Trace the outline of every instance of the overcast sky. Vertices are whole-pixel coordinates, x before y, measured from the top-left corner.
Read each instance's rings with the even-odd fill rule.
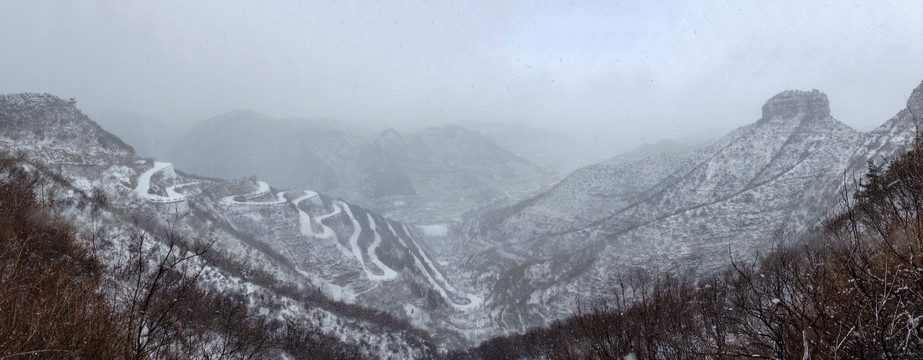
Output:
[[[806,1],[704,2],[692,1],[582,2],[452,1],[418,2],[403,0],[391,2],[219,1],[0,1],[0,92],[46,92],[78,99],[78,106],[91,115],[103,109],[131,112],[162,121],[197,121],[234,109],[250,109],[276,116],[319,116],[358,122],[437,125],[461,120],[519,122],[545,127],[589,130],[605,141],[635,146],[643,140],[723,133],[759,119],[761,104],[783,89],[820,89],[829,95],[833,116],[858,129],[868,130],[894,115],[923,78],[923,2],[835,1],[805,5]]]

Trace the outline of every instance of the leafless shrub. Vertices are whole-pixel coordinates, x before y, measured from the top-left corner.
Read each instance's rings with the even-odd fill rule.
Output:
[[[119,336],[121,329],[113,317],[110,303],[97,291],[101,275],[101,266],[75,240],[75,232],[71,227],[50,215],[36,197],[34,191],[40,179],[22,169],[12,160],[0,158],[0,358],[116,358],[118,349],[110,340],[110,336]]]

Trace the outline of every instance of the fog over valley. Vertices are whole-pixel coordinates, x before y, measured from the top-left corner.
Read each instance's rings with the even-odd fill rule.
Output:
[[[39,1],[3,3],[3,38],[11,51],[3,51],[3,92],[48,92],[65,97],[76,97],[85,111],[94,116],[106,109],[137,114],[167,124],[197,122],[232,110],[249,109],[275,117],[320,117],[399,128],[444,125],[461,121],[518,123],[595,137],[611,151],[627,151],[646,142],[689,136],[715,137],[759,118],[758,107],[776,92],[787,89],[822,89],[832,98],[834,116],[857,129],[869,130],[903,104],[907,92],[923,74],[915,62],[921,56],[919,5],[912,2],[819,4],[777,3],[668,2],[647,4],[541,5],[524,2],[453,4],[426,3],[372,4],[279,2],[269,5],[240,2],[171,2],[129,3],[84,1],[61,3]]]

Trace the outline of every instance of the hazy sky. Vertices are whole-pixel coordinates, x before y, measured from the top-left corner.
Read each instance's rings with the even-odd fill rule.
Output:
[[[554,128],[587,129],[603,140],[634,146],[643,140],[722,132],[758,120],[763,102],[782,89],[820,89],[829,95],[834,117],[864,131],[888,119],[902,107],[909,92],[923,80],[923,2],[855,2],[757,1],[579,2],[455,1],[401,2],[216,1],[1,1],[0,9],[0,92],[46,92],[78,99],[78,106],[91,115],[103,108],[131,112],[162,121],[196,121],[234,109],[250,109],[276,116],[320,116],[359,122],[437,124],[462,120],[519,122]]]

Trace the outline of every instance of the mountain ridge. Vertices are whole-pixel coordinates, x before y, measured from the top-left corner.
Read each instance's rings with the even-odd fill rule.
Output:
[[[221,180],[192,176],[176,171],[170,163],[133,159],[129,147],[74,108],[73,103],[50,95],[24,96],[0,96],[0,125],[5,130],[0,137],[0,150],[7,153],[27,152],[22,164],[32,171],[47,173],[55,182],[43,184],[43,196],[84,233],[106,266],[116,266],[136,231],[151,237],[154,248],[159,244],[154,229],[169,229],[180,237],[213,238],[210,254],[202,259],[202,285],[245,300],[252,311],[269,311],[269,315],[314,328],[351,344],[363,344],[366,357],[419,357],[436,347],[409,322],[421,327],[431,326],[425,313],[460,312],[477,304],[477,297],[455,289],[423,245],[419,229],[382,217],[361,207],[305,190],[281,192],[256,179]],[[454,331],[441,330],[442,343],[456,347],[464,339]],[[61,153],[38,153],[46,142]],[[86,199],[92,196],[105,206],[89,206]],[[59,162],[62,153],[66,159],[86,160]],[[107,151],[120,156],[99,157]]]
[[[566,303],[576,300],[572,293],[596,293],[606,290],[598,285],[610,281],[610,277],[630,270],[696,272],[717,268],[726,261],[729,248],[733,257],[748,256],[779,234],[797,235],[834,208],[844,169],[860,171],[871,153],[886,156],[894,153],[908,140],[906,110],[876,130],[893,140],[890,147],[870,147],[876,132],[861,133],[830,117],[827,96],[820,92],[783,91],[764,104],[764,118],[735,130],[708,147],[688,154],[642,160],[634,163],[596,165],[576,171],[550,190],[510,208],[479,216],[466,225],[465,241],[471,245],[469,259],[473,268],[487,267],[487,261],[506,265],[488,267],[502,274],[492,288],[499,289],[490,300],[501,327],[522,328],[530,321],[562,313]],[[636,187],[642,195],[598,191],[605,176],[599,177],[601,169],[611,171],[616,180],[610,188]],[[665,168],[649,182],[641,176],[630,176],[632,170],[661,165]],[[544,199],[578,199],[573,204],[555,204]],[[574,215],[572,210],[584,206],[581,215]],[[539,270],[551,266],[557,271]]]
[[[53,152],[33,154],[36,160],[48,164],[85,194],[103,191],[120,211],[145,211],[164,221],[171,211],[190,213],[181,223],[187,231],[219,237],[216,250],[254,268],[265,268],[273,281],[307,291],[313,288],[345,301],[378,309],[439,334],[439,339],[457,347],[494,334],[539,326],[572,313],[574,301],[605,293],[620,274],[668,271],[694,276],[720,267],[729,257],[749,256],[782,237],[798,235],[836,207],[844,171],[862,171],[868,162],[901,151],[917,133],[914,115],[923,112],[923,81],[912,93],[908,107],[871,132],[859,132],[830,117],[828,98],[820,92],[785,91],[766,102],[763,117],[728,134],[706,148],[686,153],[664,153],[635,161],[607,162],[583,167],[547,189],[514,204],[474,213],[457,234],[444,229],[432,239],[425,229],[380,213],[373,207],[302,188],[276,187],[255,178],[228,180],[203,178],[175,171],[170,163],[132,160],[132,148],[112,137],[66,101],[56,98],[37,101],[35,116],[26,108],[0,104],[0,120],[30,124],[0,136],[0,145],[8,151],[36,151],[51,146],[82,162],[66,162]],[[363,154],[366,167],[346,174],[391,175],[369,194],[385,194],[384,201],[408,199],[422,189],[420,179],[442,186],[473,186],[472,196],[492,197],[514,189],[490,182],[507,181],[519,171],[532,171],[527,162],[464,128],[441,128],[406,134],[391,130],[369,135],[368,143],[321,131],[316,136],[335,135],[311,146],[323,147],[331,154]],[[373,336],[382,344],[414,340],[413,336],[387,340],[374,330],[339,323],[348,317],[328,309],[320,320],[304,320],[358,337]],[[250,134],[259,133],[286,143],[301,137],[249,122],[254,113],[232,112],[225,115],[240,119]],[[264,295],[278,292],[218,268],[209,277],[210,284],[232,283],[238,290],[252,287]],[[480,174],[475,159],[498,157],[512,164],[487,175]],[[51,126],[56,120],[65,125],[74,118],[82,131]],[[300,307],[292,312],[300,318],[321,310]],[[457,144],[475,144],[469,153],[452,153]],[[459,209],[482,200],[456,199]],[[240,138],[236,144],[246,148],[248,138]],[[73,218],[87,218],[75,208]],[[40,143],[41,136],[57,139]],[[29,123],[33,117],[47,122]]]
[[[44,163],[60,164],[75,163],[91,165],[100,165],[112,162],[126,162],[134,156],[134,149],[117,137],[106,131],[79,110],[73,100],[65,100],[49,94],[27,93],[0,95],[0,121],[3,125],[0,131],[4,145],[11,153],[24,152],[41,159]],[[61,146],[54,140],[67,139],[78,142],[80,151]]]

